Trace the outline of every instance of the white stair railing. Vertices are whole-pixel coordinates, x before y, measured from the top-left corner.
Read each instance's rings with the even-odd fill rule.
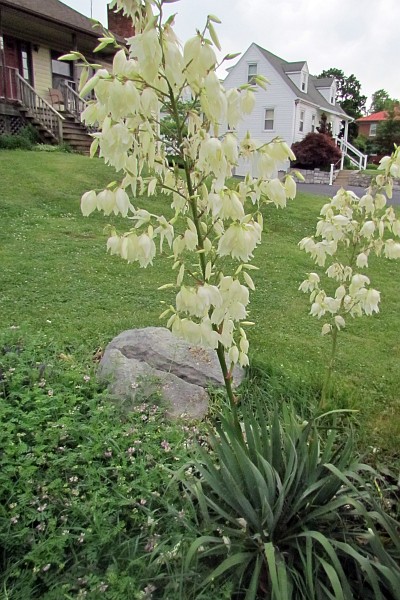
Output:
[[[343,170],[345,156],[347,156],[352,164],[361,170],[366,169],[368,156],[364,154],[349,142],[344,140],[345,139],[335,137],[335,141],[336,141],[342,153],[342,156],[340,169]]]

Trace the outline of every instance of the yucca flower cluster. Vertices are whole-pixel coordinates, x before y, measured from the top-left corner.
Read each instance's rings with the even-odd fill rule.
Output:
[[[400,175],[400,148],[396,148],[392,156],[384,157],[380,163],[380,172],[364,195],[360,199],[353,192],[342,189],[326,204],[322,207],[315,236],[303,238],[298,245],[309,254],[318,266],[323,267],[330,263],[324,274],[333,282],[333,294],[329,295],[322,287],[321,279],[319,273],[309,273],[307,279],[302,282],[299,289],[306,293],[310,293],[311,315],[325,320],[322,329],[322,335],[334,333],[345,327],[347,318],[373,314],[379,312],[380,292],[370,286],[370,278],[360,271],[367,268],[369,258],[372,254],[385,257],[392,260],[400,258],[400,222],[392,206],[387,206],[387,197],[392,198],[393,176]]]
[[[86,124],[99,126],[91,148],[92,155],[98,153],[120,173],[120,181],[109,185],[105,190],[91,190],[82,196],[81,206],[84,216],[96,210],[133,219],[134,227],[123,233],[112,230],[107,244],[108,251],[143,267],[151,265],[157,253],[157,241],[162,252],[164,241],[170,248],[177,276],[173,285],[178,288],[176,305],[163,313],[173,331],[194,343],[216,348],[221,362],[227,352],[231,364],[224,378],[229,378],[233,364],[248,365],[248,342],[242,325],[246,323],[250,290],[255,288],[249,273],[254,251],[260,242],[263,226],[261,206],[268,202],[282,208],[296,193],[296,183],[290,174],[281,180],[276,177],[278,166],[295,156],[285,142],[277,138],[268,144],[261,144],[248,135],[241,141],[232,131],[221,136],[222,124],[234,129],[244,115],[252,111],[258,86],[265,87],[267,82],[260,74],[252,84],[246,84],[237,89],[225,90],[216,73],[219,66],[215,51],[221,47],[214,27],[218,18],[209,14],[205,28],[181,46],[174,32],[174,18],[163,19],[163,0],[116,0],[110,4],[132,18],[136,36],[127,39],[127,47],[118,47],[115,39],[108,33],[100,39],[98,50],[112,43],[116,48],[112,72],[88,63],[82,55],[73,52],[63,58],[67,60],[79,59],[82,65],[81,95],[95,94],[83,114]],[[144,194],[150,197],[161,192],[169,197],[175,215],[170,219],[137,206],[137,197]],[[181,170],[168,164],[165,144],[160,133],[160,112],[175,120],[176,139],[168,143],[180,160]],[[244,181],[227,182],[241,157],[258,166],[258,177],[247,176]],[[221,261],[225,256],[237,262],[231,274],[225,274]],[[177,107],[183,94],[192,98],[183,117]],[[193,271],[193,252],[197,258],[198,268]],[[88,80],[89,68],[95,69],[95,74]],[[229,60],[238,55],[227,55],[224,60]]]

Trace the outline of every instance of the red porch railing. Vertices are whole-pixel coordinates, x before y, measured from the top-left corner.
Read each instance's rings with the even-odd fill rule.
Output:
[[[15,101],[20,99],[18,95],[19,90],[18,85],[17,78],[18,70],[15,68],[0,65],[0,98],[10,101]]]

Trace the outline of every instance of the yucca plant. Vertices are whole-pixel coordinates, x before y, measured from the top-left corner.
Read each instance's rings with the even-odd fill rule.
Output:
[[[238,598],[280,600],[345,600],[356,599],[391,600],[400,598],[400,551],[399,524],[384,512],[376,481],[376,474],[370,466],[356,462],[351,433],[340,433],[333,427],[321,436],[316,422],[301,422],[292,409],[285,407],[269,416],[259,404],[255,411],[245,410],[242,421],[230,415],[222,416],[219,426],[210,434],[210,448],[201,450],[201,458],[194,464],[196,476],[182,475],[183,483],[198,512],[200,536],[192,543],[186,559],[186,566],[189,570],[196,561],[206,561],[212,570],[202,585],[224,578],[234,579]]]

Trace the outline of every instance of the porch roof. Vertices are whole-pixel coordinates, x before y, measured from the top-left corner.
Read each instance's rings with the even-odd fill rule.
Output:
[[[60,24],[71,29],[84,32],[97,38],[99,34],[98,30],[93,29],[93,25],[91,20],[63,3],[59,0],[0,0],[0,6],[9,7],[41,18],[51,22]]]

